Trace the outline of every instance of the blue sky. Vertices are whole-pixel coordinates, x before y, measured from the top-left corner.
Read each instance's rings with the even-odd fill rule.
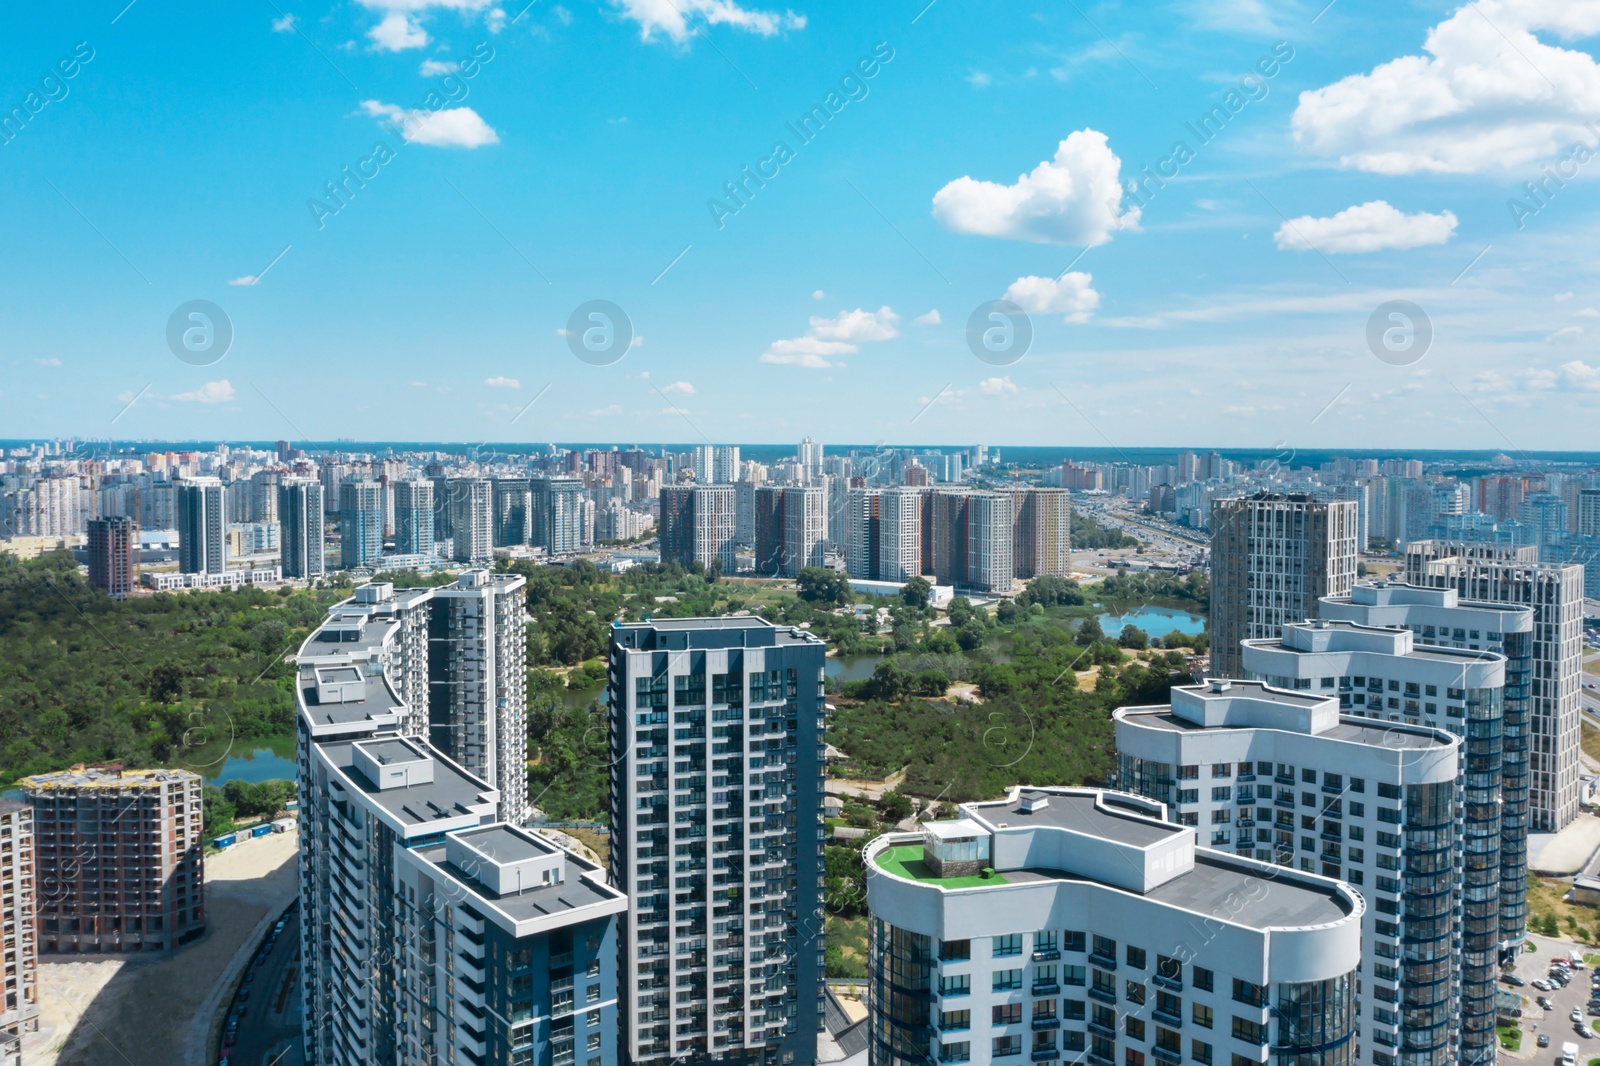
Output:
[[[12,113],[0,153],[7,231],[0,255],[0,437],[781,441],[798,439],[1031,445],[1600,448],[1600,323],[1591,116],[1600,116],[1600,0],[1481,0],[1476,4],[1195,0],[1151,4],[934,2],[769,6],[759,0],[605,0],[586,3],[390,0],[337,4],[260,0],[213,6],[118,1],[15,12],[1,48],[0,111]],[[965,327],[975,307],[1004,297],[1027,312],[1034,341],[1021,361],[994,366],[969,351]],[[637,341],[619,360],[580,361],[562,334],[574,309],[594,299],[622,307]],[[168,318],[191,299],[222,307],[235,334],[225,358],[197,366],[168,350]],[[1421,306],[1434,332],[1430,349],[1378,358],[1368,346],[1369,317],[1392,299]],[[747,167],[770,176],[740,203],[723,191]],[[323,188],[348,169],[368,176],[336,202]],[[794,130],[813,108],[830,117],[805,141]]]

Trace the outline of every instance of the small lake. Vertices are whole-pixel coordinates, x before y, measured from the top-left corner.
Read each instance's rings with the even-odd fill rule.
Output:
[[[1132,624],[1152,637],[1159,637],[1175,632],[1187,635],[1197,635],[1205,631],[1206,621],[1204,617],[1183,611],[1158,607],[1145,607],[1125,614],[1102,614],[1097,617],[1103,633],[1114,639],[1126,625]]]
[[[871,678],[877,665],[885,657],[880,655],[866,654],[844,657],[829,656],[825,658],[825,676],[831,678],[837,678],[843,681],[865,680]]]
[[[207,757],[210,753],[202,752],[197,759],[185,767],[204,776],[206,783],[220,786],[235,779],[255,784],[274,779],[296,780],[297,768],[294,756],[294,738],[269,741],[271,747],[249,746],[263,744],[258,740],[241,742],[236,746]]]

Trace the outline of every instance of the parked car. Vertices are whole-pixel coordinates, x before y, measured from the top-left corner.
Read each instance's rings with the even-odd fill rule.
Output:
[[[1537,1002],[1540,1007],[1548,1011],[1554,1010],[1554,1005],[1552,1000],[1547,996],[1542,995],[1537,998]]]
[[[1520,987],[1526,984],[1525,980],[1514,974],[1504,974],[1501,979],[1506,983],[1515,987]]]
[[[1538,1034],[1537,1042],[1537,1046],[1544,1049],[1550,1045],[1550,1039],[1549,1034],[1545,1033]]]
[[[1582,1009],[1575,1006],[1571,1011],[1570,1018],[1574,1023],[1582,1023],[1584,1017]]]
[[[1550,991],[1554,988],[1550,982],[1540,979],[1536,979],[1532,984],[1535,989],[1546,992]],[[1520,985],[1524,982],[1519,980],[1515,980],[1515,984]],[[1508,983],[1515,979],[1507,977]]]

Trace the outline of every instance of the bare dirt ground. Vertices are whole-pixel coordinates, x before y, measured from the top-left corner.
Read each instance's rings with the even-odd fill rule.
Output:
[[[24,1059],[32,1066],[199,1066],[209,1059],[208,1032],[224,1000],[264,929],[296,896],[296,832],[254,838],[207,859],[208,934],[173,956],[160,958],[47,956],[39,964],[42,1031],[32,1038]]]
[[[905,778],[906,772],[903,768],[882,781],[873,781],[865,779],[853,779],[831,778],[826,781],[825,786],[826,793],[830,795],[863,798],[876,802],[887,792],[898,788]]]

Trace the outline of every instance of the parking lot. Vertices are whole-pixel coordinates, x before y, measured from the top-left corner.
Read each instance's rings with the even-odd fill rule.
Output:
[[[1568,985],[1547,991],[1536,988],[1534,981],[1548,982],[1547,974],[1555,957],[1576,950],[1593,955],[1595,950],[1569,941],[1530,936],[1529,941],[1538,949],[1520,957],[1513,973],[1528,983],[1516,988],[1502,982],[1500,986],[1524,996],[1522,1024],[1523,1040],[1519,1051],[1499,1050],[1502,1057],[1549,1064],[1559,1061],[1561,1045],[1566,1041],[1578,1044],[1580,1066],[1590,1058],[1600,1056],[1600,1038],[1592,1032],[1600,1023],[1600,1014],[1588,1011],[1595,968],[1592,964],[1572,972]],[[1575,1008],[1581,1012],[1587,1036],[1580,1036],[1570,1014]],[[1551,1043],[1545,1048],[1537,1047],[1537,1038],[1548,1034]],[[1541,998],[1552,1004],[1548,1008],[1540,1005]]]

